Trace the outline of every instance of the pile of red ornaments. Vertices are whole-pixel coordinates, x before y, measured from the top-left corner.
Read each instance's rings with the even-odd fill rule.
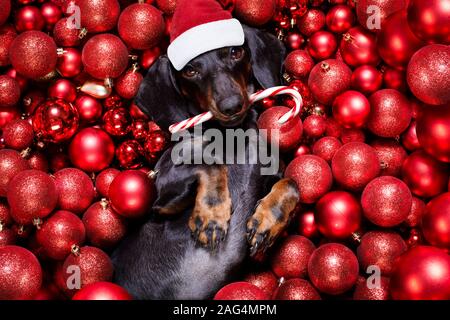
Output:
[[[283,67],[285,80],[303,96],[303,114],[280,127],[280,149],[287,166],[285,174],[298,182],[301,202],[287,232],[241,281],[229,284],[217,292],[216,299],[326,299],[332,296],[344,299],[450,299],[450,195],[449,191],[450,131],[450,0],[222,0],[244,24],[262,28],[278,36],[290,50]],[[144,115],[133,102],[145,72],[166,49],[171,18],[176,6],[175,0],[74,0],[81,13],[80,25],[73,21],[74,3],[69,0],[0,0],[0,295],[0,299],[132,299],[124,289],[112,283],[114,270],[108,255],[126,234],[128,223],[137,223],[151,208],[154,194],[151,169],[167,145],[168,135]],[[287,98],[267,98],[257,107],[262,111],[259,126],[268,130],[293,102]],[[74,265],[80,273],[80,283],[73,282]],[[378,6],[379,15],[371,16],[369,6]]]

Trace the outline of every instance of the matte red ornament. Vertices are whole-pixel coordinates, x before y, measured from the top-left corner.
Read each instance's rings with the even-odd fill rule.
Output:
[[[335,243],[329,243],[321,246],[313,252],[308,263],[308,271],[309,277],[313,285],[321,292],[333,295],[337,295],[345,292],[351,289],[355,284],[358,278],[359,267],[357,258],[349,248],[341,244]]]
[[[370,144],[374,149],[377,154],[379,160],[381,165],[381,169],[380,176],[394,176],[396,177],[400,175],[403,162],[407,157],[407,153],[397,141],[393,139],[377,139]]]
[[[2,284],[0,287],[0,300],[22,300],[30,299],[38,293],[42,283],[42,270],[39,261],[31,252],[24,248],[17,246],[4,246],[0,248],[0,283]]]
[[[314,33],[324,28],[326,21],[326,16],[322,10],[315,9],[311,9],[306,12],[306,14],[299,18],[297,22],[297,25],[301,33],[309,37]]]
[[[142,74],[138,72],[133,68],[125,73],[116,80],[115,87],[116,91],[122,98],[127,99],[132,99],[136,96],[143,78]]]
[[[433,199],[427,204],[426,209],[421,221],[422,231],[425,238],[428,243],[435,246],[447,249],[450,249],[450,232],[449,234],[450,226],[450,192],[447,192]]]
[[[109,168],[100,172],[97,176],[95,182],[95,187],[100,196],[105,197],[109,197],[109,189],[110,185],[115,178],[120,172],[118,169],[113,168]]]
[[[74,48],[65,48],[62,55],[58,57],[56,68],[59,73],[64,77],[72,78],[76,76],[81,73],[83,67],[81,57],[81,53],[78,49]]]
[[[333,179],[330,167],[326,161],[319,157],[314,155],[303,155],[295,158],[288,165],[285,172],[285,176],[293,179],[299,188],[300,197],[299,201],[303,203],[314,203],[331,189]],[[312,181],[316,182],[314,184],[310,183]]]
[[[345,128],[360,128],[364,126],[367,121],[369,117],[370,111],[370,105],[368,99],[361,93],[357,91],[349,90],[339,95],[334,101],[332,109],[333,113],[333,117]]]
[[[45,25],[45,21],[43,16],[42,16],[41,12],[38,7],[32,6],[25,6],[18,9],[15,15],[15,26],[16,30],[20,33],[26,31],[35,30],[39,31],[43,29]]]
[[[333,6],[328,12],[326,16],[326,23],[329,30],[335,33],[343,33],[347,31],[354,25],[356,18],[354,13],[351,7],[347,5],[339,4],[340,5]]]
[[[17,104],[20,98],[20,87],[17,81],[13,78],[9,76],[5,75],[0,75],[0,105],[3,107],[11,107]]]
[[[410,227],[416,227],[420,225],[423,216],[425,212],[426,205],[424,201],[418,198],[413,196],[412,200],[412,204],[410,212],[405,221],[406,225]]]
[[[244,281],[250,283],[254,285],[265,292],[269,297],[271,297],[278,286],[278,280],[274,273],[270,271],[262,271],[258,272],[254,272],[247,275],[244,279]]]
[[[3,129],[3,135],[5,146],[12,149],[19,150],[19,151],[27,148],[31,146],[33,142],[34,137],[34,133],[33,128],[27,120],[18,119],[8,123]]]
[[[101,118],[103,109],[101,102],[93,97],[86,95],[82,94],[77,97],[74,103],[76,109],[77,109],[81,122],[87,123],[91,123],[95,122]]]
[[[63,169],[71,166],[70,160],[68,155],[62,151],[58,151],[58,152],[53,153],[50,158],[49,165],[50,163],[50,168],[52,172],[56,172]]]
[[[53,30],[54,25],[60,20],[62,15],[62,11],[59,6],[51,2],[47,2],[43,4],[42,5],[40,9],[41,13],[45,22],[46,28],[48,30]]]
[[[108,31],[112,29],[116,26],[119,16],[120,12],[120,6],[118,0],[77,0],[76,5],[79,6],[80,11],[81,15],[81,26],[87,29],[89,33],[97,33],[104,32]]]
[[[297,78],[304,78],[308,76],[311,70],[314,66],[314,61],[308,53],[304,50],[295,50],[290,53],[286,58],[284,64],[286,71],[291,75]]]
[[[322,300],[317,290],[313,287],[309,281],[301,279],[290,279],[283,282],[280,286],[276,291],[273,297],[274,300]]]
[[[390,292],[394,300],[446,300],[450,299],[450,258],[448,254],[442,250],[431,246],[416,246],[401,256],[392,275],[390,284],[391,288]]]
[[[8,18],[10,14],[11,8],[11,1],[9,0],[0,0],[0,6],[1,6],[3,10],[0,13],[0,26],[4,24]]]
[[[320,31],[316,32],[312,34],[308,41],[307,49],[309,54],[317,61],[325,60],[333,56],[337,49],[337,41],[333,33],[326,31]]]
[[[373,32],[378,32],[382,26],[387,17],[393,13],[407,7],[408,0],[359,0],[356,4],[356,11],[358,20],[361,25],[365,28]]]
[[[351,87],[356,90],[366,95],[372,94],[381,88],[383,81],[383,74],[379,70],[372,66],[368,65],[364,65],[354,69],[351,80]]]
[[[55,25],[53,32],[53,38],[58,46],[67,47],[71,47],[78,46],[81,41],[80,33],[80,29],[74,28],[69,18],[63,18],[58,21]]]
[[[51,98],[57,99],[61,99],[67,102],[71,103],[75,101],[77,93],[77,90],[74,84],[70,80],[64,79],[58,79],[53,84],[52,83],[48,89],[48,96]]]
[[[407,130],[402,134],[401,139],[402,145],[409,151],[414,151],[421,148],[421,146],[416,133],[416,122],[417,121],[413,120]]]
[[[381,276],[379,280],[379,286],[373,284],[372,280],[367,280],[363,277],[359,277],[354,290],[353,297],[354,300],[390,300],[390,295],[389,290],[390,288],[389,283],[390,281],[388,277]]]
[[[133,300],[132,297],[125,289],[118,285],[110,282],[97,282],[85,286],[75,294],[72,298],[72,300]]]
[[[313,138],[320,138],[326,131],[326,121],[324,117],[318,115],[312,114],[305,119],[303,123],[303,131],[306,137]]]
[[[85,128],[77,133],[70,144],[69,149],[69,153],[70,161],[77,167],[86,172],[98,172],[108,167],[114,158],[115,146],[110,136],[102,130],[97,128]]]
[[[351,29],[343,35],[340,45],[340,50],[343,60],[349,65],[355,67],[363,65],[371,65],[375,66],[379,63],[380,59],[377,48],[376,39],[374,35],[360,26]]]
[[[239,20],[246,24],[253,26],[261,26],[265,24],[270,21],[275,14],[276,7],[277,3],[275,0],[235,0],[234,13]]]
[[[10,47],[10,60],[15,70],[22,75],[28,78],[35,79],[43,77],[55,69],[57,58],[57,50],[56,45],[53,39],[45,33],[38,31],[27,31],[18,35],[14,40]]]
[[[405,70],[403,70],[385,66],[383,69],[383,77],[384,87],[388,89],[394,89],[400,91],[404,93],[408,90],[408,86],[406,80],[406,74]]]
[[[44,172],[48,172],[49,170],[49,165],[47,157],[42,153],[38,151],[34,152],[32,152],[27,158],[27,160],[29,164],[31,169],[39,170]]]
[[[142,161],[143,159],[144,150],[138,142],[134,140],[128,140],[123,142],[117,147],[116,152],[116,157],[121,167],[127,169],[137,169],[143,165]]]
[[[317,202],[316,207],[315,222],[321,234],[325,236],[326,238],[335,240],[348,238],[359,229],[362,215],[362,210],[358,200],[350,193],[343,191],[333,191],[328,193]]]
[[[341,126],[334,118],[330,117],[326,119],[327,124],[326,135],[327,136],[332,136],[330,137],[340,138],[342,131],[343,128]]]
[[[316,248],[312,242],[306,237],[297,235],[293,235],[284,239],[282,243],[277,248],[271,258],[270,262],[272,270],[279,278],[283,277],[288,279],[291,278],[305,278],[307,275],[307,271],[308,261],[312,253]]]
[[[114,108],[107,111],[103,116],[103,123],[104,123],[103,127],[106,132],[114,136],[123,136],[128,134],[132,120],[128,110],[124,108]]]
[[[338,139],[334,137],[328,136],[329,137],[324,137],[314,143],[312,150],[313,154],[318,156],[330,163],[334,155],[337,151],[342,145],[342,144]]]
[[[262,290],[256,286],[247,282],[235,282],[227,285],[222,288],[218,291],[214,297],[214,300],[269,300],[270,296]]]
[[[402,168],[402,175],[403,179],[410,189],[412,193],[420,197],[428,198],[436,196],[446,190],[449,175],[448,172],[448,166],[432,157],[422,150],[419,150],[409,155],[404,162]]]
[[[366,138],[364,131],[362,129],[348,128],[343,128],[342,131],[340,139],[343,145],[351,142],[365,142]]]
[[[19,173],[30,168],[28,163],[17,151],[8,149],[2,149],[0,152],[0,196],[5,197],[7,193],[8,187],[9,182]]]

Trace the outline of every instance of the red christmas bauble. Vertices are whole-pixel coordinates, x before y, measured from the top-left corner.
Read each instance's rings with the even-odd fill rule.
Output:
[[[50,168],[52,172],[56,172],[63,169],[71,166],[70,160],[68,155],[61,151],[59,151],[51,155],[50,161]]]
[[[423,214],[424,216],[426,205],[424,201],[418,198],[413,196],[412,200],[412,204],[410,212],[405,221],[406,225],[407,225],[412,228],[413,227],[417,227],[421,222]]]
[[[364,126],[367,121],[369,117],[370,111],[370,105],[368,99],[361,93],[353,90],[349,90],[339,95],[334,101],[332,109],[333,111],[333,116],[343,127],[348,128],[360,128]]]
[[[305,237],[296,235],[292,235],[283,240],[283,241],[271,257],[271,266],[274,273],[280,278],[282,277],[287,278],[305,278],[307,275],[307,269],[308,261],[315,248],[314,244],[310,240]]]
[[[239,20],[246,24],[253,26],[261,26],[265,24],[270,21],[275,14],[277,0],[235,0],[234,13]]]
[[[0,196],[4,197],[7,195],[8,187],[9,182],[19,173],[30,168],[28,163],[17,151],[8,149],[2,149],[0,152]]]
[[[143,172],[135,170],[128,170],[120,173],[112,182],[109,189],[109,195],[112,207],[120,215],[130,218],[135,218],[140,217],[146,214],[150,208],[155,196],[154,186],[152,180]]]
[[[384,87],[388,89],[394,89],[400,91],[404,93],[406,92],[408,88],[406,80],[406,72],[403,70],[385,66],[383,69],[383,75]]]
[[[428,198],[433,197],[445,191],[447,187],[448,177],[448,166],[438,161],[420,149],[408,156],[404,162],[402,168],[402,175],[403,179],[410,189],[412,193],[420,197]]]
[[[351,7],[347,5],[339,4],[332,7],[328,12],[326,16],[326,23],[329,30],[335,33],[343,33],[347,31],[354,25],[356,18]]]
[[[9,206],[6,201],[7,200],[0,200],[0,224],[3,226],[8,226],[12,224],[13,222],[12,218],[10,214],[10,210]]]
[[[381,165],[381,169],[380,176],[399,176],[401,172],[402,165],[404,161],[407,157],[407,153],[398,142],[392,139],[377,139],[370,144],[374,149],[377,154],[379,160]]]
[[[110,185],[115,178],[120,172],[118,169],[113,168],[109,168],[100,172],[97,176],[95,182],[95,187],[100,196],[105,197],[109,197],[109,189]]]
[[[431,0],[427,1],[415,0],[410,0],[410,2],[407,13],[409,26],[418,37],[429,43],[435,43],[450,44],[450,0]]]
[[[27,116],[33,114],[36,108],[42,103],[46,100],[46,95],[43,91],[36,89],[31,89],[30,91],[25,94],[22,100],[23,101],[24,111],[25,112]]]
[[[9,229],[4,228],[6,227],[0,226],[0,247],[8,246],[10,245],[14,245],[16,242],[16,235],[13,230]]]
[[[311,154],[311,151],[309,146],[305,144],[302,144],[296,148],[293,154],[294,154],[294,157],[297,157],[303,155]]]
[[[379,70],[372,66],[368,65],[364,65],[354,69],[351,80],[351,87],[356,90],[364,94],[368,95],[373,93],[380,89],[382,85],[383,81],[383,74]]]
[[[270,299],[270,296],[262,290],[256,286],[247,282],[235,282],[227,285],[222,288],[218,291],[214,297],[214,300],[266,300]]]
[[[269,297],[271,297],[278,286],[278,282],[277,278],[272,271],[261,271],[259,272],[254,272],[247,275],[244,279],[244,281],[254,285],[265,292]]]
[[[71,47],[79,45],[81,41],[80,34],[80,29],[74,27],[71,23],[72,20],[69,20],[69,18],[61,18],[55,25],[53,32],[53,38],[55,42],[58,46],[67,47]]]
[[[333,191],[328,193],[317,202],[316,207],[315,222],[321,234],[325,236],[326,238],[335,240],[348,238],[359,229],[361,221],[362,213],[361,207],[358,200],[350,193],[343,191]]]
[[[15,79],[19,85],[21,92],[25,91],[25,89],[27,89],[29,82],[29,80],[23,76],[19,74],[18,73],[16,69],[12,68],[9,68],[5,73],[5,75]]]
[[[341,126],[334,118],[330,117],[326,119],[327,123],[326,136],[332,136],[330,137],[340,138],[342,131],[343,128]]]
[[[324,117],[314,114],[312,114],[305,119],[303,123],[303,131],[306,137],[313,138],[318,138],[322,136],[326,131],[326,121]]]
[[[305,41],[304,37],[299,33],[297,32],[289,32],[287,36],[286,35],[285,43],[290,50],[297,50],[301,48]]]
[[[356,4],[356,11],[358,20],[361,25],[365,28],[373,32],[377,32],[382,26],[387,17],[398,10],[405,9],[407,5],[407,0],[358,0]]]
[[[70,161],[77,167],[86,172],[98,172],[108,167],[113,160],[115,151],[114,144],[109,135],[102,130],[97,128],[85,128],[77,133],[70,144],[69,149],[69,153]]]
[[[112,78],[117,78],[124,72],[128,64],[128,50],[120,38],[112,34],[100,34],[94,36],[87,41],[82,50],[82,59],[85,70],[88,73],[92,76],[99,79]],[[89,2],[93,0],[85,0]]]
[[[125,289],[118,285],[110,282],[97,282],[85,286],[75,294],[72,298],[72,300],[133,300],[132,297]]]
[[[47,157],[43,153],[39,152],[31,152],[33,153],[29,156],[27,158],[29,164],[31,169],[39,170],[44,172],[48,172],[49,170],[49,165]]]
[[[343,128],[342,131],[340,139],[343,145],[351,142],[365,142],[366,138],[364,131],[362,129],[348,128]]]
[[[53,39],[45,33],[38,31],[27,31],[18,35],[14,40],[10,47],[10,60],[14,68],[23,76],[34,79],[43,77],[55,69],[57,58],[57,50],[56,45]]]
[[[157,47],[153,47],[155,48],[148,49],[143,51],[139,59],[139,63],[142,68],[146,70],[150,68],[153,64],[159,57],[161,54],[161,48]]]
[[[334,243],[329,243],[321,246],[313,252],[308,263],[308,272],[311,282],[319,291],[333,295],[337,295],[345,292],[352,288],[356,282],[358,278],[359,267],[357,258],[351,250],[342,244]]]
[[[68,211],[60,210],[54,213],[51,217],[47,219],[37,231],[36,236],[38,244],[42,247],[44,254],[49,257],[56,260],[63,260],[70,254],[73,246],[75,245],[79,246],[84,243],[86,235],[85,227],[80,219],[74,214]]]
[[[25,6],[18,9],[15,15],[15,27],[18,32],[22,32],[26,31],[35,30],[39,31],[43,29],[45,25],[45,21],[43,16],[38,8],[34,6]]]
[[[49,30],[53,30],[54,25],[60,20],[62,15],[62,11],[59,6],[51,2],[45,2],[47,3],[43,3],[40,9],[41,13],[46,25],[46,29]]]
[[[406,219],[411,209],[412,201],[412,196],[408,187],[403,181],[391,176],[382,176],[371,181],[365,188],[361,197],[361,203],[365,217],[377,226],[386,227],[392,227],[401,223]]]
[[[284,62],[284,66],[287,72],[291,75],[297,78],[304,78],[308,76],[311,70],[314,66],[314,61],[308,53],[304,50],[295,50],[290,53],[286,58]]]
[[[133,70],[129,70],[122,75],[117,80],[115,84],[115,88],[117,92],[122,98],[127,99],[132,99],[136,96],[143,78],[142,74],[138,72]]]
[[[157,7],[167,15],[170,16],[174,14],[177,5],[177,1],[179,0],[155,0]],[[145,1],[148,3],[152,4],[151,0],[150,2],[147,1]]]
[[[350,87],[351,83],[351,77],[352,73],[349,67],[344,63],[333,59],[329,59],[315,65],[311,71],[308,81],[308,85],[315,99],[321,103],[327,105],[331,105],[335,98]]]
[[[58,57],[56,68],[59,73],[64,77],[68,77],[69,78],[74,77],[81,73],[83,67],[81,57],[81,53],[78,49],[72,48],[65,48],[63,54]]]
[[[147,121],[140,119],[135,119],[132,124],[130,129],[134,139],[139,140],[143,140],[147,137],[149,129],[149,126]]]
[[[128,140],[123,142],[117,147],[116,152],[116,157],[121,167],[127,169],[136,169],[142,166],[143,155],[144,151],[140,144],[134,140]]]
[[[33,142],[34,137],[34,133],[33,128],[27,120],[18,119],[8,123],[3,129],[3,135],[5,146],[12,149],[18,150],[22,150],[27,148],[31,146]]]
[[[102,105],[100,101],[91,96],[82,94],[78,96],[74,103],[79,115],[81,121],[87,123],[91,123],[95,122],[101,118],[103,109]]]
[[[369,100],[371,108],[371,111],[367,126],[371,132],[381,137],[395,137],[399,135],[408,128],[410,123],[412,114],[411,105],[404,95],[397,91],[392,89],[384,89],[378,91],[370,96]],[[398,117],[401,113],[402,117]]]
[[[11,8],[11,1],[9,0],[0,0],[0,6],[2,7],[2,11],[0,13],[0,26],[4,24],[8,18],[10,14]]]
[[[359,277],[358,281],[357,281],[353,295],[353,300],[389,300],[390,296],[389,289],[390,289],[389,282],[389,278],[382,276],[379,281],[380,281],[379,286],[375,285],[373,286],[369,286],[366,279],[363,277]]]
[[[5,75],[0,75],[0,105],[3,107],[11,107],[17,104],[20,98],[20,87],[17,81],[13,78],[9,76]]]
[[[338,139],[334,137],[328,136],[329,137],[324,137],[314,143],[312,151],[314,155],[316,155],[322,158],[328,162],[329,163],[331,163],[331,161],[334,155],[337,151],[342,145],[342,144]]]
[[[298,19],[297,24],[300,32],[306,36],[310,36],[314,33],[320,30],[325,27],[326,21],[326,16],[322,10],[314,9],[309,9],[303,16]]]
[[[0,287],[0,300],[17,300],[30,299],[37,294],[41,286],[42,280],[42,270],[39,261],[31,252],[24,248],[16,246],[4,246],[0,248],[0,283],[2,284]]]
[[[335,154],[332,160],[332,168],[333,176],[340,185],[346,189],[353,191],[360,191],[372,180],[379,175],[380,169],[380,165],[378,157],[374,149],[365,143],[359,142],[351,142],[343,145]]]
[[[77,93],[77,90],[74,84],[70,81],[66,79],[57,79],[53,84],[52,83],[48,89],[48,96],[51,98],[57,99],[61,99],[71,103],[75,101]]]
[[[378,53],[375,36],[371,33],[360,26],[351,29],[346,33],[344,34],[340,44],[340,50],[343,60],[349,65],[355,67],[363,65],[372,65],[376,66],[380,62],[380,57]]]
[[[124,108],[114,108],[107,111],[103,116],[103,123],[104,123],[103,127],[106,132],[114,136],[123,136],[128,134],[132,120],[130,114],[128,110]]]
[[[416,246],[401,256],[391,277],[390,285],[392,298],[395,300],[446,300],[450,299],[450,256],[442,250],[431,246]]]
[[[34,130],[38,138],[51,142],[57,143],[69,140],[74,135],[78,128],[79,116],[77,111],[73,105],[61,99],[49,99],[38,106],[34,113],[32,120]]]
[[[337,41],[333,33],[326,31],[321,30],[316,32],[312,34],[308,41],[307,49],[309,54],[317,61],[319,61],[330,58],[336,52],[337,48]]]
[[[428,243],[434,246],[450,249],[450,234],[448,230],[450,230],[450,191],[435,198],[428,203],[421,222],[422,230],[424,236]]]
[[[66,168],[61,170],[60,170],[54,174],[56,186],[59,194],[58,201],[58,207],[64,210],[70,211],[79,215],[83,213],[91,204],[95,196],[94,184],[87,174],[80,170],[75,168]]]
[[[16,36],[16,32],[4,32],[0,31],[0,67],[4,67],[10,65],[9,53],[9,49],[12,43]]]
[[[450,68],[450,46],[436,44],[427,46],[419,50],[414,54],[409,62],[407,73],[407,81],[412,92],[418,99],[426,103],[434,105],[442,105],[450,103],[450,92],[448,89],[450,86],[450,80],[448,76],[448,71]]]
[[[85,28],[91,33],[97,33],[109,31],[115,27],[120,13],[120,6],[118,0],[77,0],[76,3],[80,10],[81,16],[81,27]]]
[[[266,130],[267,136],[267,140],[270,141],[274,140],[273,142],[278,145],[281,151],[288,151],[297,145],[301,138],[303,130],[303,126],[299,117],[296,117],[283,124],[277,122],[284,114],[290,110],[288,107],[278,106],[265,110],[260,116],[257,123],[259,130]]]
[[[296,182],[299,189],[300,198],[299,201],[303,203],[313,203],[329,191],[332,185],[333,178],[330,167],[324,159],[314,155],[303,155],[295,158],[287,167],[285,172],[285,176],[291,178]],[[310,183],[312,181],[316,182],[314,184]]]
[[[289,279],[281,284],[279,288],[276,291],[273,297],[276,300],[322,300],[319,294],[309,281],[301,279]]]
[[[417,121],[413,120],[407,130],[403,133],[401,137],[401,141],[404,147],[409,151],[414,151],[421,148],[421,146],[416,133],[416,122]]]
[[[316,237],[318,234],[318,230],[313,211],[306,211],[298,215],[298,226],[297,230],[299,234],[311,239],[312,238]]]
[[[125,8],[120,15],[118,23],[118,31],[120,36],[127,45],[132,48],[142,50],[151,48],[157,45],[163,37],[165,26],[163,17],[161,12],[151,5],[144,3],[135,3]]]

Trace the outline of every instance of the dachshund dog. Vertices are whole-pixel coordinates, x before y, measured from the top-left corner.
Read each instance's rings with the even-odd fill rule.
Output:
[[[131,233],[113,254],[116,282],[125,287],[136,299],[210,299],[222,286],[233,278],[246,257],[264,252],[282,232],[287,225],[298,202],[298,188],[291,179],[281,179],[281,173],[269,176],[261,175],[261,164],[174,164],[170,148],[161,157],[155,168],[158,173],[155,182],[157,198],[153,206],[154,215],[135,232]],[[138,93],[136,103],[148,116],[165,130],[170,125],[206,111],[213,112],[215,121],[208,123],[215,128],[256,128],[257,113],[250,108],[248,96],[258,88],[272,87],[281,84],[281,72],[285,49],[277,38],[260,30],[244,27],[246,41],[242,47],[224,48],[208,52],[192,60],[183,70],[176,72],[166,56],[162,56],[149,70]]]

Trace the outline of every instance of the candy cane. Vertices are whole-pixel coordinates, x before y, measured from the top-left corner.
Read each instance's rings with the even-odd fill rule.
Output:
[[[298,91],[286,86],[277,86],[279,87],[274,87],[254,93],[249,98],[251,104],[264,99],[268,97],[273,97],[279,95],[289,95],[294,99],[295,106],[281,117],[278,121],[279,124],[282,124],[295,117],[300,113],[303,103],[302,98]],[[169,130],[172,134],[183,130],[191,128],[201,123],[208,121],[213,118],[213,114],[209,111],[198,115],[175,124],[171,125],[169,128]]]

